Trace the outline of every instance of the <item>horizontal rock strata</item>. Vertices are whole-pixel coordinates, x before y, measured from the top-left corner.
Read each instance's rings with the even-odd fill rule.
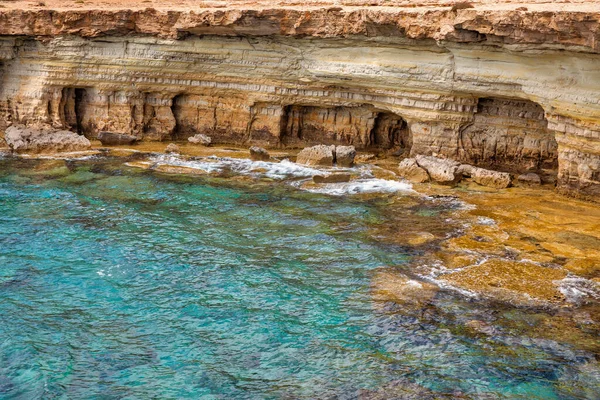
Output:
[[[444,6],[402,7],[365,7],[358,4],[270,7],[264,3],[233,3],[228,7],[185,10],[166,4],[160,9],[52,10],[0,9],[0,132],[10,124],[47,124],[96,138],[100,131],[128,134],[142,140],[182,140],[202,133],[215,143],[243,143],[268,147],[301,147],[318,144],[351,145],[359,149],[404,149],[407,156],[436,155],[475,165],[521,173],[556,170],[559,191],[598,200],[600,186],[600,10],[575,4],[555,11],[534,7],[530,10],[516,10],[517,6],[483,7],[455,10]]]

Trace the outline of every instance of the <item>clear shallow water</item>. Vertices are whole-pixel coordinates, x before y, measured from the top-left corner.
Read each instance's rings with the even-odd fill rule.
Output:
[[[368,197],[336,197],[302,191],[285,184],[261,181],[237,182],[221,178],[169,176],[125,167],[120,161],[98,159],[47,165],[32,161],[0,160],[0,398],[346,398],[596,398],[600,374],[594,355],[561,342],[524,337],[499,328],[493,335],[471,335],[463,329],[465,321],[503,313],[526,325],[532,314],[481,304],[449,292],[440,292],[426,309],[374,299],[373,279],[380,271],[405,270],[415,249],[374,240],[372,229],[394,219],[394,224],[443,224],[455,205],[412,199],[391,214],[389,204],[405,194],[386,194]]]

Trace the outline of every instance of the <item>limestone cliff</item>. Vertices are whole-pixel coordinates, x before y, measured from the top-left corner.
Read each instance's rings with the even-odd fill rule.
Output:
[[[44,124],[74,130],[93,138],[102,130],[132,134],[144,140],[184,139],[197,133],[209,134],[215,143],[246,143],[274,147],[313,144],[353,144],[358,148],[405,149],[405,153],[445,156],[477,164],[515,171],[557,169],[559,191],[600,200],[600,2],[575,2],[555,7],[538,4],[473,2],[474,8],[451,9],[452,2],[423,0],[418,6],[403,1],[375,2],[373,7],[351,2],[270,5],[266,2],[231,2],[209,3],[189,9],[166,1],[151,9],[137,3],[95,9],[92,3],[78,10],[57,3],[31,10],[15,1],[0,9],[0,130],[13,123]]]

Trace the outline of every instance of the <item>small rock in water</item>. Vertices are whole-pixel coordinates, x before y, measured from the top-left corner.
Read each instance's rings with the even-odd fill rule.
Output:
[[[542,181],[539,175],[534,173],[527,173],[520,175],[517,177],[517,181],[520,183],[534,186],[541,185]]]
[[[311,147],[305,148],[298,153],[297,157],[296,162],[300,164],[310,165],[331,166],[333,165],[335,150],[335,146],[331,145],[319,145]]]
[[[212,138],[208,136],[203,134],[197,134],[187,139],[189,142],[195,144],[199,144],[205,146],[210,146],[212,142]]]
[[[313,176],[313,181],[316,183],[338,183],[349,182],[351,177],[351,175],[346,173],[334,173],[336,174],[324,175],[317,175]]]
[[[173,143],[172,143],[168,145],[165,150],[166,153],[179,153],[180,151],[180,150],[179,146]]]
[[[430,242],[436,239],[436,237],[432,234],[428,232],[419,232],[413,234],[408,237],[407,242],[409,244],[413,246],[420,246]]]
[[[355,158],[356,154],[356,151],[354,146],[337,146],[335,150],[335,157],[337,166],[342,167],[353,167]]]
[[[471,167],[471,176],[472,180],[481,185],[495,188],[499,189],[508,188],[511,184],[511,177],[509,173],[501,172],[475,167]]]
[[[483,321],[479,320],[470,320],[465,323],[465,326],[470,329],[478,333],[484,334],[490,336],[492,336],[498,333],[496,328],[489,324]]]
[[[416,162],[418,166],[426,170],[430,178],[438,183],[447,184],[454,184],[458,182],[462,179],[462,173],[458,172],[459,163],[453,160],[440,158],[432,156],[426,156],[418,155],[416,158]]]
[[[36,153],[45,152],[77,151],[89,149],[91,145],[90,141],[83,136],[73,132],[64,130],[57,130],[49,127],[35,128],[28,128],[24,126],[12,126],[7,129],[4,138],[9,148],[14,152],[32,152]]]
[[[271,158],[269,153],[263,148],[254,146],[249,148],[250,156],[251,160],[256,161],[267,161]]]
[[[128,145],[132,144],[138,140],[135,136],[124,134],[105,131],[100,131],[97,137],[103,145],[113,146],[114,145]]]
[[[429,176],[426,170],[419,166],[414,158],[408,158],[401,161],[398,167],[399,176],[416,183],[421,183],[429,181]]]

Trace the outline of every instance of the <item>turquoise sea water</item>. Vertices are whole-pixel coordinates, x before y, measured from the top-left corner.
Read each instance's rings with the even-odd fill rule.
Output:
[[[368,197],[336,196],[305,192],[281,182],[233,180],[219,177],[172,176],[125,167],[121,161],[106,158],[78,161],[28,161],[0,158],[0,398],[194,399],[515,398],[531,399],[600,398],[600,373],[595,355],[562,342],[531,338],[500,328],[490,335],[472,335],[460,327],[473,318],[493,321],[498,314],[509,315],[516,323],[529,324],[534,311],[522,311],[483,304],[455,293],[440,291],[426,309],[379,300],[373,297],[373,277],[381,271],[408,271],[410,261],[417,250],[374,239],[372,228],[390,222],[390,203],[395,203],[394,222],[401,235],[403,224],[443,225],[456,204],[414,199],[403,208],[399,193]]]

